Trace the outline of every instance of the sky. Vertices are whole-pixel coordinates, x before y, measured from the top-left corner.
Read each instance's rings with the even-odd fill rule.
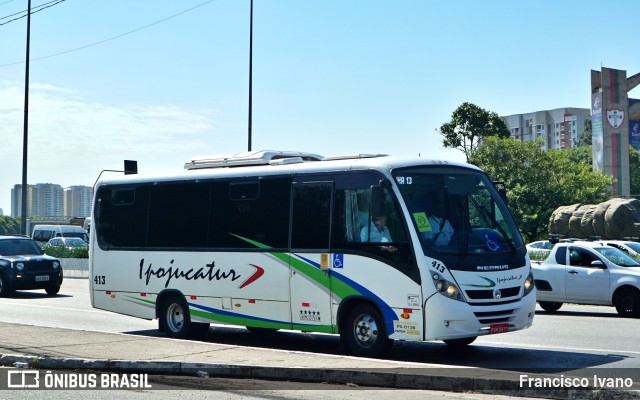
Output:
[[[470,102],[502,116],[565,107],[590,108],[590,70],[605,67],[627,70],[628,77],[640,72],[640,53],[637,40],[640,1],[620,0],[610,5],[594,0],[446,0],[253,0],[252,149],[304,151],[324,155],[375,153],[465,161],[461,151],[443,148],[439,128],[463,102]],[[93,185],[102,170],[122,170],[124,160],[137,160],[140,173],[167,173],[180,171],[188,159],[200,155],[248,151],[250,0],[62,0],[32,0],[32,8],[48,3],[52,6],[32,15],[30,37],[28,132],[28,184]],[[28,0],[0,0],[0,208],[9,216],[11,211],[11,187],[22,182],[27,18],[11,21],[27,8]],[[632,90],[629,97],[640,98],[640,89]]]

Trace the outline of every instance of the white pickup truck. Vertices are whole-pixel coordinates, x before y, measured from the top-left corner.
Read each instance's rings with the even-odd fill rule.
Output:
[[[615,306],[620,316],[640,318],[640,263],[619,249],[600,242],[576,241],[557,243],[546,261],[532,261],[532,265],[538,303],[546,311],[555,312],[565,303]]]

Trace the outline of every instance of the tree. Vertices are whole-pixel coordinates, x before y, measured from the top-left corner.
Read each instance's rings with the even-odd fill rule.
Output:
[[[636,150],[630,145],[629,163],[630,173],[630,192],[631,196],[640,199],[640,151]]]
[[[629,162],[630,184],[630,193],[632,197],[640,199],[640,151],[636,150],[631,146],[629,146]],[[587,165],[592,165],[592,150],[591,146],[583,146],[566,150],[570,159],[575,162]]]
[[[6,216],[0,216],[0,235],[13,234],[20,234],[20,219],[16,219]]]
[[[590,120],[585,120],[585,129],[581,134],[578,140],[577,146],[580,147],[587,146],[591,146],[592,142],[592,121]]]
[[[567,155],[571,161],[576,163],[581,164],[592,166],[592,146],[581,146],[574,148],[566,149]]]
[[[589,204],[596,204],[609,199],[613,178],[593,171],[591,164],[576,163],[567,150],[551,150],[546,152],[541,149],[541,142],[524,142],[510,138],[504,139],[490,137],[485,139],[483,143],[471,157],[470,162],[483,169],[492,180],[505,182],[509,207],[525,239],[529,241],[547,238],[549,218],[554,210],[560,206],[578,203]]]
[[[443,147],[456,148],[462,151],[465,155],[468,161],[484,138],[493,137],[506,138],[511,136],[505,120],[500,117],[494,112],[490,112],[471,103],[465,102],[453,112],[451,121],[443,124],[437,131],[444,136],[443,143]]]

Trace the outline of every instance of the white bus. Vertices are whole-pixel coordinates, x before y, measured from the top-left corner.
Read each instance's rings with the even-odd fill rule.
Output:
[[[529,260],[523,240],[501,195],[484,172],[468,164],[418,158],[410,160],[377,155],[327,158],[307,153],[269,151],[193,159],[186,163],[185,170],[170,176],[129,175],[100,181],[96,184],[90,244],[91,299],[93,307],[147,319],[159,319],[159,329],[171,337],[186,337],[207,333],[210,323],[246,326],[251,332],[267,332],[281,329],[339,334],[341,344],[358,356],[378,356],[395,340],[414,341],[441,340],[451,345],[469,345],[477,336],[521,330],[532,325],[536,298]],[[443,240],[432,233],[442,227],[429,218],[436,199],[443,200],[448,229]],[[383,235],[373,224],[387,218]]]

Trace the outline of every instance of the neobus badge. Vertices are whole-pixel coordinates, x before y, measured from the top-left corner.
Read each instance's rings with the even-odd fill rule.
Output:
[[[477,266],[477,270],[480,271],[494,271],[507,270],[509,269],[509,265],[496,265],[492,266]]]

